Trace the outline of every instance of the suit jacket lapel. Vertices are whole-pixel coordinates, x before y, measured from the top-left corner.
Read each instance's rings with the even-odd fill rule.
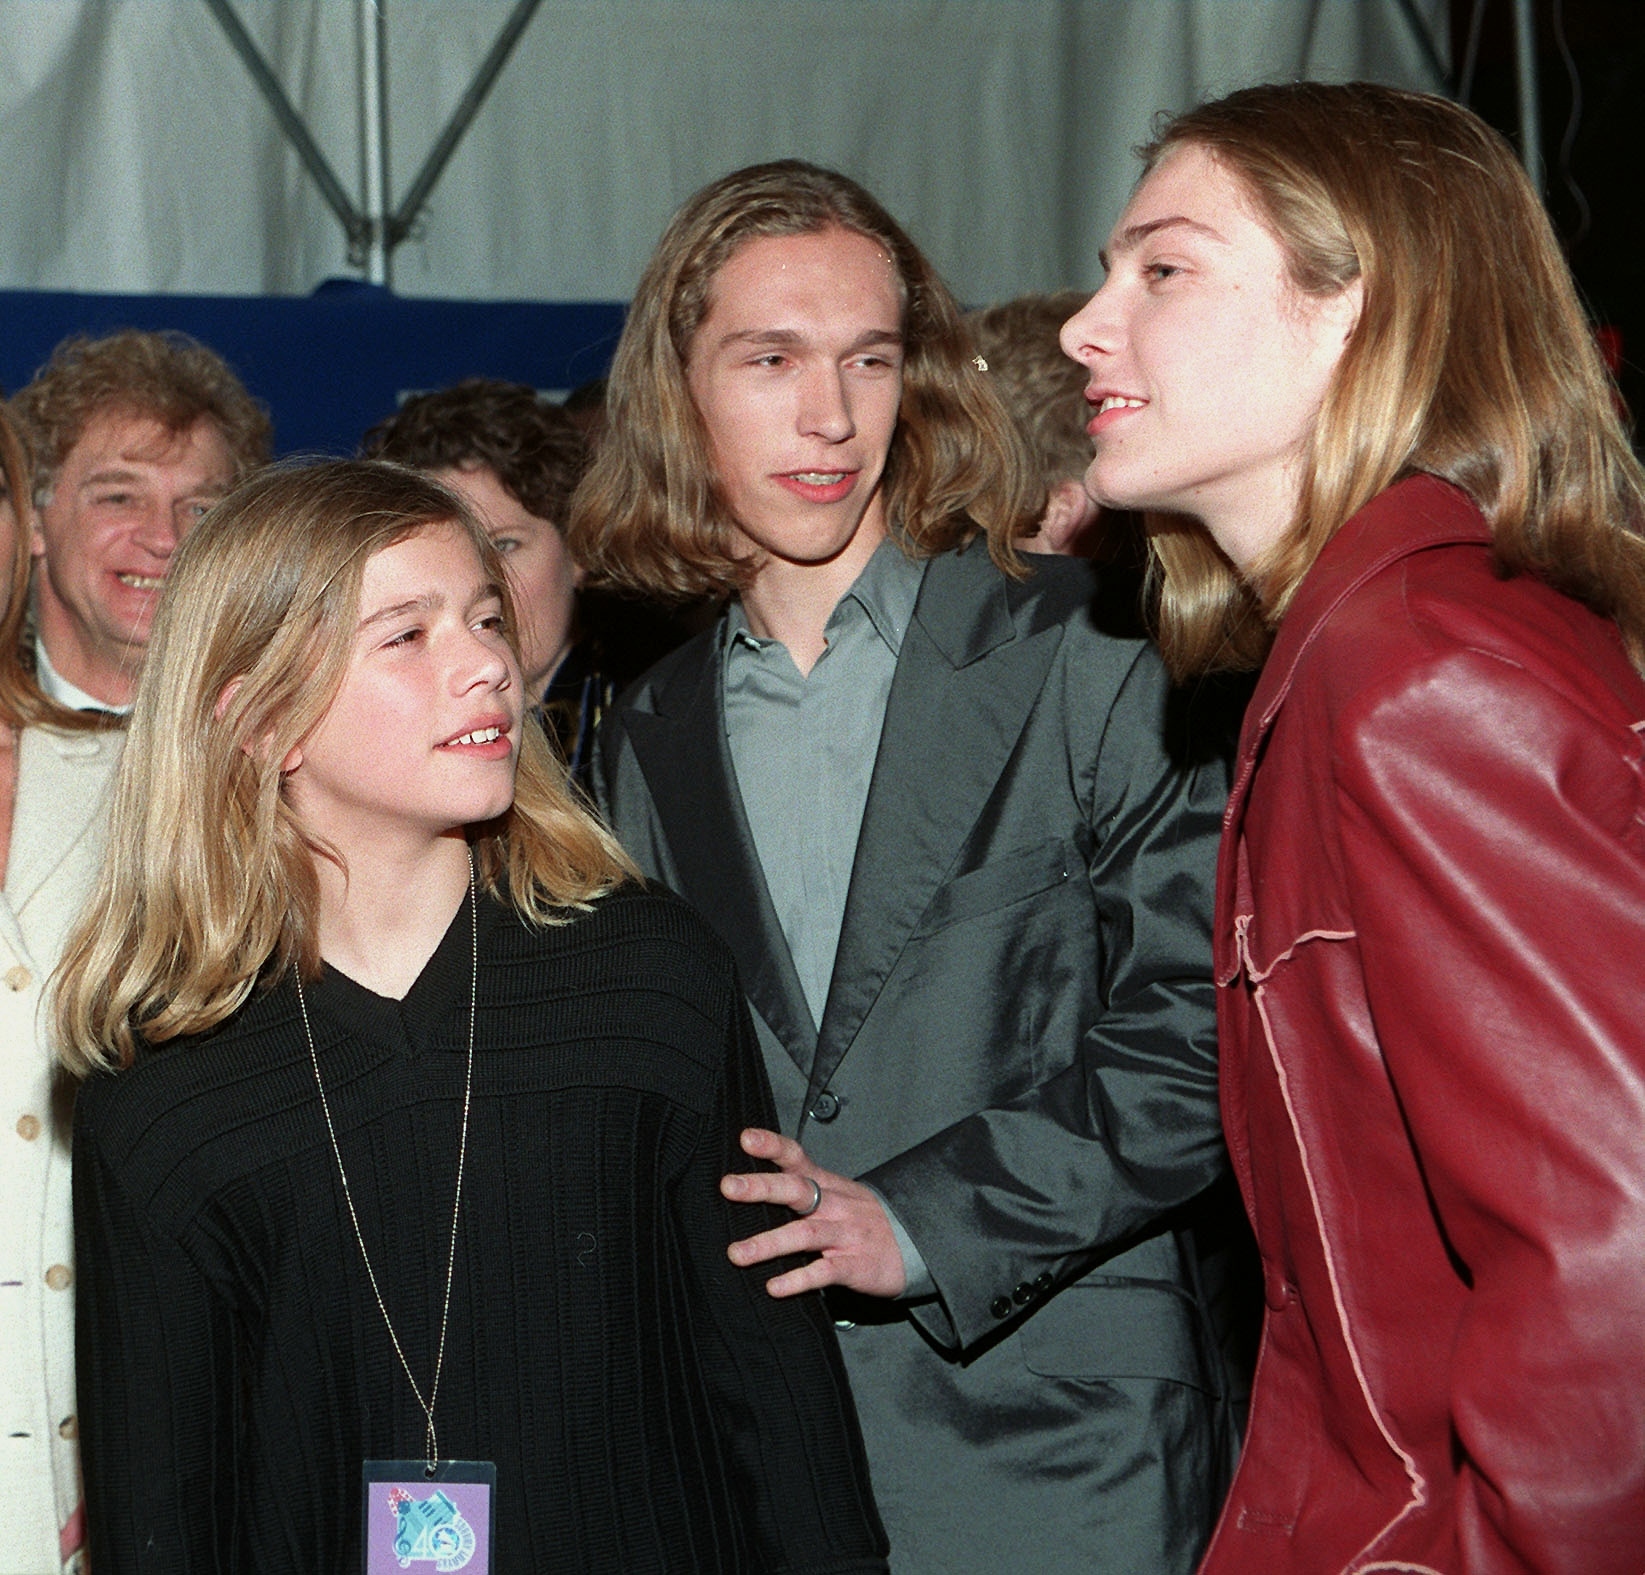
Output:
[[[810,1079],[813,1098],[831,1079],[991,793],[1031,711],[1061,639],[1061,625],[1021,638],[1013,620],[1007,582],[994,569],[980,540],[967,550],[932,559],[899,656],[853,866],[843,927]]]
[[[656,712],[630,710],[623,719],[674,860],[683,895],[710,920],[734,953],[747,996],[803,1072],[810,1070],[816,1047],[816,1031],[754,847],[736,783],[722,720],[720,628],[716,626],[687,652],[658,697]]]

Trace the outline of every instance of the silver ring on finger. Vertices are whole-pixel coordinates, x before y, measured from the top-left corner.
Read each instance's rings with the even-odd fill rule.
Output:
[[[817,1211],[822,1201],[822,1191],[819,1184],[815,1178],[809,1176],[804,1178],[812,1188],[812,1196],[808,1205],[794,1210],[798,1217],[809,1217]]]

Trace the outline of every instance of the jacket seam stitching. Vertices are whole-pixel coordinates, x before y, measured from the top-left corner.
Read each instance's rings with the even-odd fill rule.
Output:
[[[1302,945],[1312,940],[1349,941],[1357,938],[1357,930],[1338,931],[1322,929],[1311,930],[1296,937],[1287,948],[1262,969],[1256,967],[1250,954],[1248,926],[1254,914],[1243,916],[1245,927],[1239,930],[1240,945],[1248,980],[1254,986],[1264,983],[1280,965],[1290,960]]]
[[[1404,1518],[1427,1503],[1426,1482],[1413,1457],[1398,1444],[1375,1402],[1352,1331],[1344,1302],[1338,1271],[1325,1223],[1309,1155],[1297,1116],[1287,1075],[1280,1056],[1266,1008],[1265,990],[1259,986],[1252,991],[1271,1063],[1274,1067],[1308,1190],[1309,1200],[1331,1286],[1334,1307],[1360,1392],[1380,1435],[1401,1463],[1411,1485],[1411,1497],[1406,1506],[1365,1544],[1357,1558],[1362,1557],[1378,1542],[1389,1535]],[[1395,1566],[1390,1567],[1421,1570],[1423,1566]]]

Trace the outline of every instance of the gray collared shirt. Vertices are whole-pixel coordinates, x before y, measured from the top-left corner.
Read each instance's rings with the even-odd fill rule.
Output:
[[[815,1025],[822,1021],[843,920],[850,877],[891,682],[925,570],[888,539],[880,545],[830,616],[824,631],[826,647],[808,675],[802,676],[782,642],[752,635],[740,604],[732,603],[725,626],[724,717],[738,788],[767,885]]]
[[[724,720],[736,779],[758,857],[815,1025],[821,1024],[841,933],[851,873],[894,671],[926,570],[888,539],[882,542],[825,624],[825,648],[809,674],[802,676],[782,642],[753,636],[738,602],[729,608],[724,639]],[[885,1199],[877,1193],[895,1236],[907,1277],[906,1298],[926,1297],[934,1290],[924,1259]]]

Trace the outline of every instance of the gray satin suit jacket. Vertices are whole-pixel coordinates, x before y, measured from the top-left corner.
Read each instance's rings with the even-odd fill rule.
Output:
[[[704,633],[653,668],[607,720],[595,778],[608,818],[639,865],[696,904],[735,950],[784,1126],[823,1167],[864,1178],[886,1197],[925,1258],[939,1295],[914,1305],[840,1296],[835,1308],[896,1571],[935,1575],[1006,1569],[1157,1574],[1191,1570],[1211,1528],[1232,1452],[1224,1374],[1201,1292],[1191,1202],[1222,1173],[1209,935],[1213,865],[1227,778],[1221,760],[1185,767],[1165,747],[1169,686],[1152,647],[1099,632],[1089,612],[1095,580],[1083,562],[1042,559],[1023,583],[1000,575],[980,542],[930,562],[896,669],[859,841],[826,1013],[815,1031],[744,820],[724,730],[719,630]]]

